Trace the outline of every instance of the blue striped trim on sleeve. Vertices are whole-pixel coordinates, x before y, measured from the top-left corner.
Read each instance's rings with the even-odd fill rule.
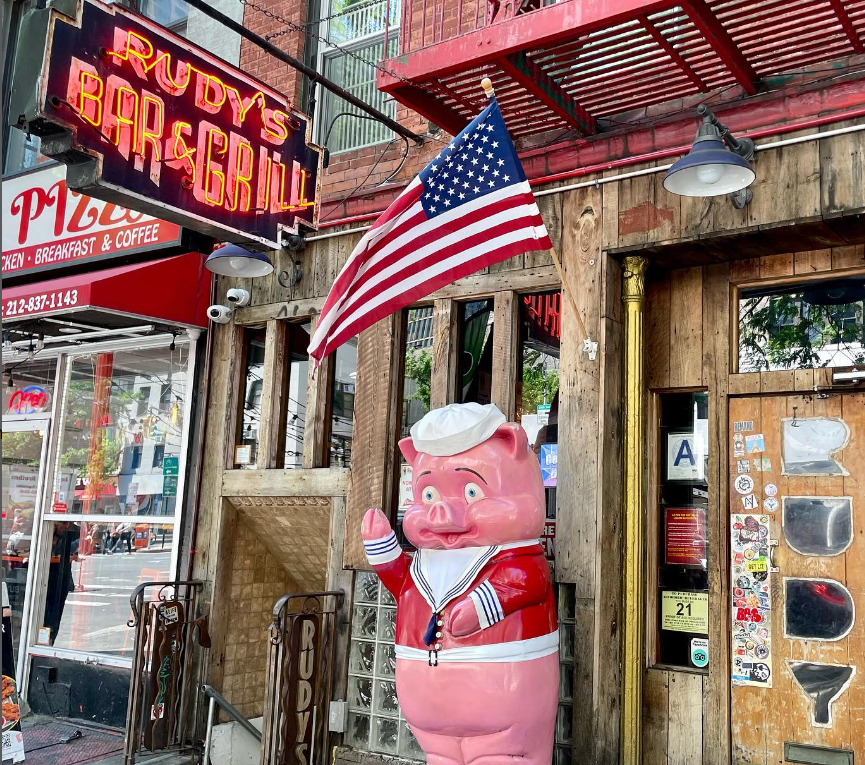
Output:
[[[497,623],[503,619],[504,615],[502,607],[495,590],[488,580],[484,580],[469,596],[475,607],[481,628],[485,629]]]
[[[371,565],[381,565],[392,561],[399,557],[402,553],[395,532],[391,531],[391,533],[386,537],[375,540],[363,541],[367,559]]]

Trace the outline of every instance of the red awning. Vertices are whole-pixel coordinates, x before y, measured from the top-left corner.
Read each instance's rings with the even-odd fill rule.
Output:
[[[205,257],[195,251],[183,255],[7,288],[2,292],[2,313],[4,322],[77,312],[96,311],[189,326],[207,327],[206,309],[209,303],[211,274],[204,267]]]

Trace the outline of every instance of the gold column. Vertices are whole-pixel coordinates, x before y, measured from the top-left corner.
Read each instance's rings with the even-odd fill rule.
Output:
[[[644,518],[643,483],[644,427],[643,396],[643,327],[644,275],[649,262],[643,256],[627,256],[623,262],[624,342],[625,349],[624,368],[624,476],[623,509],[624,513],[623,610],[624,631],[622,651],[622,696],[621,765],[641,765],[642,698],[644,611]]]

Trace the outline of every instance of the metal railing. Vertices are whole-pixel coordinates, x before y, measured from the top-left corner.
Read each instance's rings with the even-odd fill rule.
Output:
[[[344,601],[344,591],[333,591],[287,594],[279,599],[273,608],[266,676],[261,765],[327,765],[329,747],[328,714],[334,679],[333,673],[338,615]]]
[[[436,43],[481,29],[509,18],[553,4],[557,0],[403,0],[400,12],[399,55],[403,55]]]
[[[201,765],[209,765],[212,742],[212,734],[215,721],[217,705],[221,708],[245,730],[260,743],[262,739],[262,735],[260,731],[214,688],[210,685],[204,684],[201,689],[205,696],[209,697],[207,721],[204,744],[204,753]]]
[[[206,651],[210,646],[206,616],[199,613],[198,599],[203,583],[199,581],[174,581],[170,582],[145,582],[137,586],[130,598],[132,617],[127,624],[135,630],[123,760],[124,765],[134,765],[137,753],[145,750],[150,752],[191,749],[196,745],[199,720],[199,689],[206,666]]]

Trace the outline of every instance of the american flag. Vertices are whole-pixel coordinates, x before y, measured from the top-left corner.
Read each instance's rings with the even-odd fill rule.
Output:
[[[325,303],[308,350],[317,365],[328,354],[370,325],[456,280],[498,262],[534,250],[550,249],[552,245],[514,146],[508,134],[498,104],[493,96],[489,104],[409,185],[363,236],[334,282]]]

